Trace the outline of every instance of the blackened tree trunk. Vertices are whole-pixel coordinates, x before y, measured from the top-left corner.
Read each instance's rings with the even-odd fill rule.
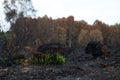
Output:
[[[69,29],[67,29],[67,38],[66,43],[69,48],[73,47],[72,46],[72,41],[71,30]]]

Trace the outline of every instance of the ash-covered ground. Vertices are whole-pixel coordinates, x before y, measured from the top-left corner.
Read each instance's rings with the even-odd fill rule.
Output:
[[[61,65],[51,65],[53,64],[45,65],[47,64],[41,65],[22,65],[7,67],[0,67],[0,80],[120,80],[120,49],[110,49],[110,57],[107,59],[102,58],[104,57],[100,57],[96,59],[92,59],[92,56],[85,53],[83,49],[76,49],[74,53],[67,54],[66,59],[66,63]]]

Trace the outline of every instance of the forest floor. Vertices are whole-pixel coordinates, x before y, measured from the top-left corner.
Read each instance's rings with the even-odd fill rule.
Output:
[[[66,59],[66,63],[61,65],[28,65],[21,65],[8,67],[2,68],[4,67],[0,67],[0,80],[120,80],[120,50],[111,50],[111,56],[107,59],[103,59],[102,57],[95,60],[92,59],[90,55],[86,55],[82,49],[78,49],[80,50],[76,50],[76,52],[71,54],[67,55]]]

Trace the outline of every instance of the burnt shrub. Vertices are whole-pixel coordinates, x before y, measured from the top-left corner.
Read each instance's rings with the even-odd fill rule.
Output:
[[[56,43],[49,43],[41,45],[37,48],[38,53],[39,52],[46,53],[51,53],[49,54],[55,55],[56,53],[63,54],[66,52],[67,48],[64,44]]]
[[[98,42],[92,41],[88,43],[85,49],[85,53],[88,54],[92,54],[93,58],[95,59],[103,55],[105,58],[108,56],[109,52],[105,50],[103,46],[105,46],[100,42]]]

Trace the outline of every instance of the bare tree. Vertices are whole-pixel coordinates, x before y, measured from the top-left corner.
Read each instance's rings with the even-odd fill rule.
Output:
[[[5,18],[7,22],[13,23],[20,17],[28,17],[35,16],[35,13],[36,11],[33,6],[31,0],[4,0],[3,4],[4,8],[4,13],[5,11],[6,18]]]
[[[73,16],[69,16],[67,19],[67,28],[68,26],[67,31],[67,44],[70,49],[72,46],[72,30],[74,29],[72,29],[74,25],[74,17]]]

